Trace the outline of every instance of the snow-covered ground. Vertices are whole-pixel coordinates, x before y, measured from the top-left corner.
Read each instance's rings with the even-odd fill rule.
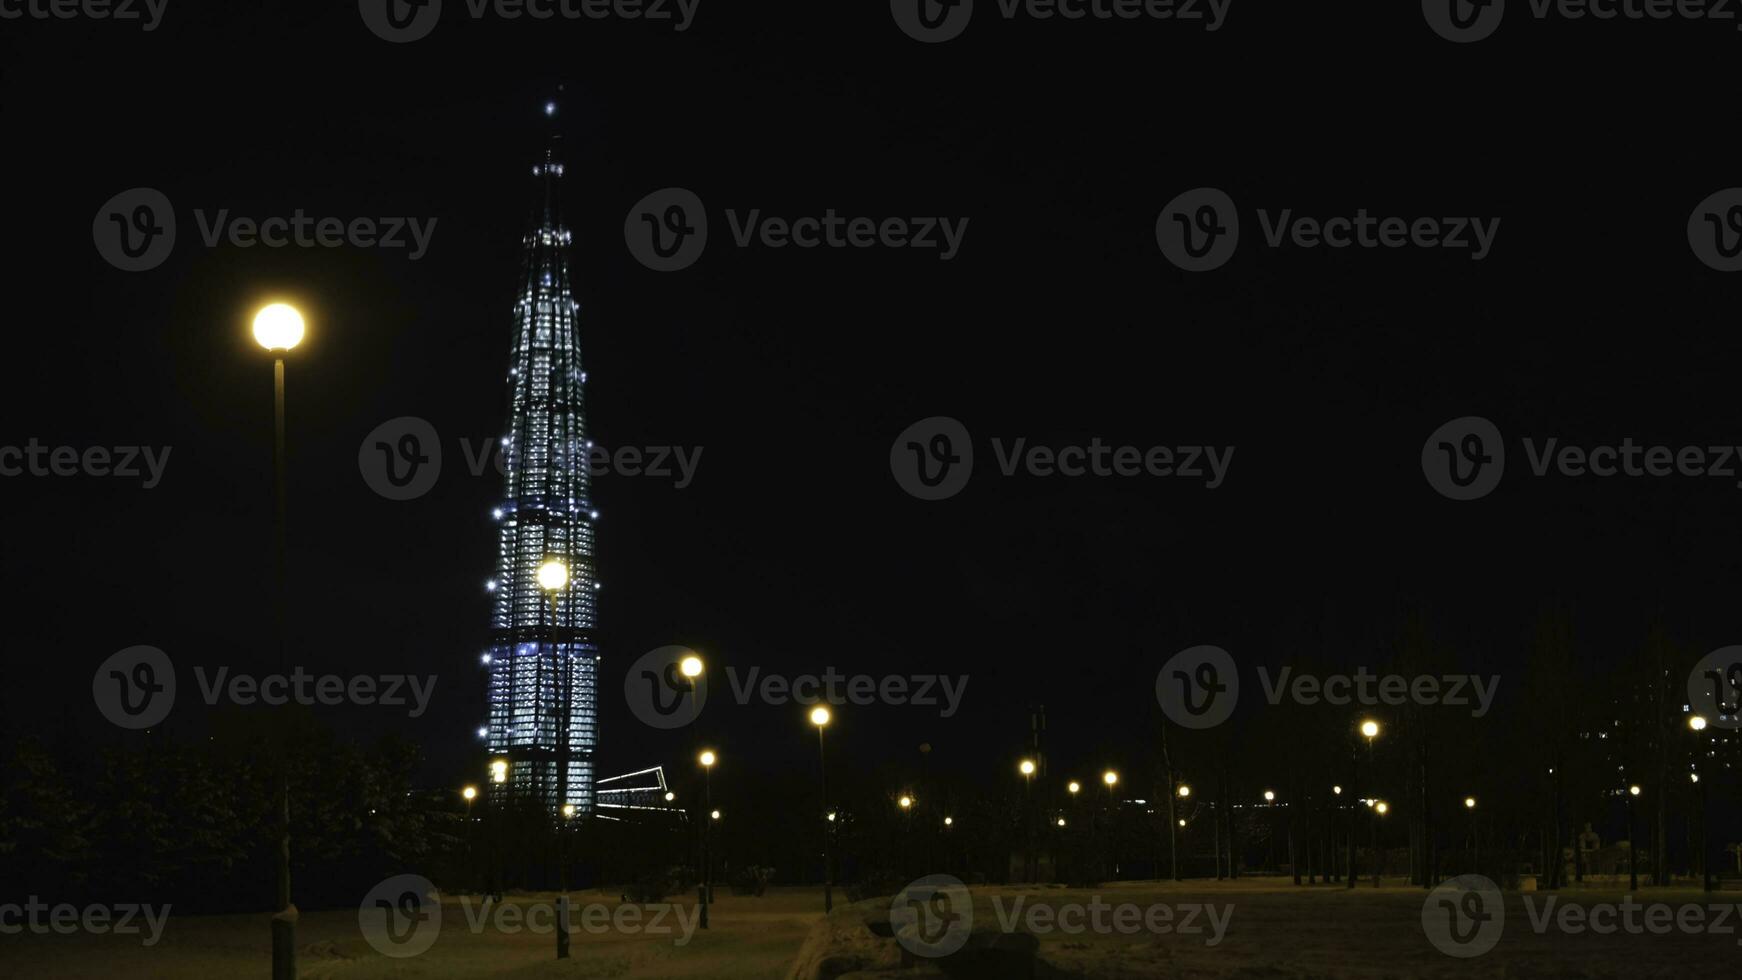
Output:
[[[1424,891],[1389,882],[1385,888],[1293,887],[1282,880],[1245,878],[1238,882],[1118,883],[1090,891],[1048,887],[973,887],[973,929],[979,933],[1028,932],[1038,940],[1038,977],[1379,978],[1676,978],[1733,975],[1742,950],[1742,891],[1705,895],[1693,888],[1643,889],[1628,904],[1623,891],[1607,888],[1564,892],[1549,907],[1547,893],[1507,893],[1503,931],[1491,951],[1463,959],[1439,951],[1423,932]],[[577,912],[572,959],[556,961],[552,933],[520,923],[520,916],[553,900],[551,896],[509,896],[510,912],[450,896],[442,902],[441,928],[427,951],[409,956],[386,956],[365,938],[356,910],[304,913],[298,935],[300,975],[310,978],[604,977],[835,980],[946,975],[931,961],[900,973],[896,940],[874,936],[865,923],[888,913],[889,898],[840,905],[825,924],[818,888],[772,888],[762,899],[721,895],[706,932],[695,928],[693,906],[629,922],[613,894],[575,893]],[[137,937],[88,935],[0,935],[0,978],[230,978],[268,975],[266,916],[172,916],[158,945],[144,948]],[[1696,907],[1705,926],[1689,930]]]

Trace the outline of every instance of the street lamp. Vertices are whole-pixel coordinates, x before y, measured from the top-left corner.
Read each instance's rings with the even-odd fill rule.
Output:
[[[1268,790],[1266,790],[1263,795],[1266,802],[1269,803],[1273,803],[1275,799],[1275,792]]]
[[[1181,784],[1177,790],[1177,794],[1181,799],[1188,798],[1191,794],[1191,789],[1189,785]]]
[[[1699,785],[1700,829],[1700,861],[1704,890],[1710,893],[1715,885],[1710,864],[1709,826],[1707,789],[1698,772],[1693,772],[1689,774],[1693,783]],[[1688,728],[1694,733],[1698,734],[1707,728],[1707,720],[1701,715],[1691,715],[1688,720]]]
[[[703,661],[697,656],[691,655],[683,658],[680,662],[680,671],[684,677],[693,679],[703,673]]]
[[[827,813],[826,757],[824,747],[824,730],[831,719],[831,712],[826,706],[818,705],[809,713],[809,720],[816,728],[818,736],[821,792],[824,812]],[[825,880],[825,914],[832,912],[832,872],[830,860],[829,827],[826,821],[823,827],[823,848],[822,852]]]
[[[562,801],[561,814],[565,820],[573,815],[574,807],[568,803],[568,793],[570,725],[573,713],[572,690],[572,670],[558,640],[559,624],[559,598],[569,584],[569,571],[562,561],[550,557],[536,571],[536,581],[549,600],[549,619],[548,638],[553,666],[558,668],[563,694],[557,756],[559,792],[558,797]],[[564,849],[565,826],[558,823],[559,859],[565,866],[559,870],[558,924],[556,929],[557,959],[566,959],[569,955],[570,938],[567,923],[566,855]]]
[[[1630,890],[1637,890],[1638,884],[1636,852],[1634,836],[1634,821],[1632,800],[1641,794],[1642,790],[1638,784],[1633,784],[1628,787],[1626,798],[1626,807],[1629,860]]]
[[[705,750],[697,757],[704,770],[704,806],[711,810],[711,819],[703,824],[701,904],[700,919],[700,928],[708,928],[709,910],[711,903],[711,854],[710,850],[712,821],[719,819],[719,811],[711,809],[711,769],[717,760],[716,753],[711,750]]]
[[[1477,800],[1472,796],[1467,796],[1464,800],[1464,805],[1470,814],[1472,841],[1472,873],[1479,873],[1480,869],[1479,860],[1479,827],[1476,814]]]
[[[1360,723],[1358,731],[1366,740],[1368,762],[1371,769],[1374,739],[1380,734],[1380,726],[1375,720],[1367,719]],[[1347,845],[1347,888],[1354,889],[1357,874],[1355,864],[1355,834],[1351,820]],[[1359,794],[1359,756],[1357,755],[1352,767],[1355,785],[1353,789]],[[1369,815],[1371,837],[1376,839],[1376,827],[1372,826],[1373,817]],[[1377,869],[1377,855],[1375,855],[1375,865]]]
[[[272,303],[260,309],[253,318],[252,331],[256,342],[274,356],[275,566],[276,579],[275,612],[280,673],[287,668],[286,467],[284,355],[300,343],[306,331],[301,312],[286,303]],[[277,911],[272,920],[272,975],[275,980],[294,980],[296,974],[295,925],[298,915],[291,901],[289,849],[289,747],[288,718],[279,712],[279,787],[277,867]]]
[[[1073,797],[1080,792],[1081,786],[1078,781],[1073,780],[1069,782],[1067,787],[1068,791]]]

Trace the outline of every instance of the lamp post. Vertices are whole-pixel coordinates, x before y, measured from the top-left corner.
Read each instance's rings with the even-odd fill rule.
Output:
[[[1370,845],[1373,850],[1373,882],[1375,889],[1381,886],[1381,860],[1379,851],[1377,847],[1377,827],[1379,819],[1388,812],[1388,804],[1383,801],[1375,801],[1373,805],[1373,816],[1371,820],[1372,832]]]
[[[1351,889],[1355,887],[1357,875],[1355,860],[1355,834],[1351,824],[1347,838],[1347,877],[1346,888]],[[1377,722],[1370,719],[1362,722],[1359,728],[1360,734],[1365,738],[1369,765],[1371,767],[1374,740],[1381,730]],[[1353,767],[1352,787],[1359,797],[1359,755]]]
[[[1114,789],[1120,778],[1114,770],[1108,769],[1103,774],[1102,779],[1107,791],[1110,810],[1108,833],[1109,868],[1111,879],[1116,880],[1118,873],[1117,849],[1118,845],[1118,809]]]
[[[1035,844],[1032,784],[1036,766],[1032,760],[1024,759],[1019,762],[1019,771],[1023,777],[1025,786],[1024,805],[1025,850],[1024,859],[1024,879],[1032,883],[1038,878],[1038,863],[1034,854]]]
[[[825,884],[824,896],[825,902],[825,914],[832,912],[832,873],[830,855],[830,838],[829,822],[826,818],[828,811],[826,771],[826,754],[824,746],[824,730],[831,720],[831,711],[826,707],[818,705],[809,714],[810,721],[816,728],[818,736],[820,781],[822,804],[825,819],[822,826],[823,836],[822,859],[823,857]]]
[[[1267,831],[1269,839],[1269,870],[1276,871],[1275,856],[1275,827],[1274,806],[1275,792],[1267,789],[1262,795],[1266,803],[1266,815]]]
[[[1708,800],[1706,784],[1701,778],[1699,772],[1690,772],[1690,778],[1699,788],[1699,800],[1700,818],[1699,841],[1700,866],[1703,880],[1703,891],[1710,893],[1714,887],[1714,880],[1710,862]],[[1707,728],[1707,720],[1702,716],[1694,715],[1689,718],[1689,728],[1696,736]]]
[[[1634,837],[1634,822],[1632,800],[1641,794],[1642,790],[1638,784],[1632,784],[1628,788],[1625,798],[1626,802],[1626,808],[1629,860],[1630,890],[1637,890],[1638,885],[1636,851]]]
[[[461,795],[466,805],[466,849],[467,877],[471,883],[476,883],[476,872],[473,839],[472,808],[478,793],[476,786],[468,785],[462,789]]]
[[[711,750],[705,750],[697,757],[704,770],[704,808],[710,810],[710,819],[703,822],[702,859],[703,866],[702,873],[700,923],[701,928],[708,928],[709,910],[711,903],[711,860],[710,843],[712,822],[718,819],[718,811],[711,808],[711,769],[717,760],[716,754]]]
[[[567,819],[573,816],[574,809],[568,798],[569,754],[569,732],[572,713],[572,671],[558,641],[559,619],[559,598],[569,583],[568,568],[559,559],[547,559],[537,570],[536,579],[549,599],[549,620],[548,637],[553,663],[560,672],[560,687],[563,692],[561,704],[562,715],[558,726],[559,746],[556,754],[558,769],[558,795],[561,818],[557,827],[559,870],[558,920],[556,931],[556,958],[568,959],[570,943],[566,875],[565,832]]]
[[[1328,846],[1328,854],[1325,861],[1326,873],[1326,884],[1335,882],[1335,852],[1337,847],[1336,830],[1337,821],[1335,819],[1343,808],[1337,803],[1343,792],[1343,786],[1334,784],[1332,788],[1333,799],[1331,805],[1331,812],[1328,826],[1330,830]],[[1348,833],[1347,821],[1345,819],[1343,833]]]
[[[1470,816],[1470,821],[1472,840],[1472,873],[1480,873],[1479,852],[1479,827],[1476,814],[1477,800],[1471,796],[1464,799],[1464,805]]]
[[[285,303],[272,303],[257,311],[251,328],[256,342],[274,356],[275,568],[275,613],[280,673],[287,672],[287,605],[286,538],[287,534],[285,404],[284,355],[299,344],[306,333],[303,318],[295,308]],[[295,933],[298,913],[291,900],[289,849],[289,743],[288,720],[281,710],[279,730],[279,790],[276,895],[278,910],[272,920],[272,975],[275,980],[294,980],[296,972]]]

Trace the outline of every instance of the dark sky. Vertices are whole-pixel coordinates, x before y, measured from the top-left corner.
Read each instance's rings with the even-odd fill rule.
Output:
[[[1418,11],[1239,2],[1215,34],[1167,22],[1004,22],[986,7],[959,40],[924,46],[897,31],[885,4],[703,3],[689,32],[636,23],[470,20],[456,1],[429,39],[393,46],[369,33],[352,3],[171,3],[157,31],[93,22],[2,22],[7,330],[0,370],[0,445],[173,446],[162,485],[89,478],[0,478],[8,718],[101,729],[88,693],[94,665],[124,645],[159,645],[180,665],[270,670],[270,364],[247,338],[247,317],[263,297],[295,294],[311,316],[311,337],[290,363],[292,655],[316,672],[438,674],[430,714],[335,710],[331,723],[358,736],[394,731],[423,743],[432,785],[473,778],[496,478],[468,476],[459,446],[501,427],[512,299],[546,94],[560,81],[590,423],[603,444],[704,446],[696,483],[602,478],[603,771],[680,761],[688,742],[639,727],[623,704],[622,669],[645,649],[683,642],[744,671],[969,674],[966,704],[953,720],[916,707],[846,710],[834,737],[865,764],[904,759],[923,740],[963,768],[1013,756],[1033,701],[1048,704],[1059,763],[1095,765],[1151,723],[1155,669],[1177,649],[1206,642],[1273,664],[1310,645],[1350,665],[1382,663],[1401,608],[1416,608],[1473,667],[1517,668],[1539,607],[1573,602],[1581,655],[1600,666],[1637,647],[1657,610],[1690,650],[1738,642],[1735,481],[1530,479],[1520,457],[1490,498],[1458,504],[1431,491],[1417,462],[1425,436],[1451,417],[1484,415],[1509,438],[1703,445],[1739,444],[1735,280],[1697,262],[1684,234],[1694,204],[1738,180],[1732,148],[1736,31],[1719,24],[1534,21],[1520,3],[1494,39],[1458,47],[1428,32]],[[1236,445],[1229,481],[1214,492],[1180,480],[1000,477],[991,437],[1048,444]],[[1255,210],[1350,216],[1360,207],[1380,215],[1501,217],[1494,253],[1264,248]],[[725,210],[971,219],[961,253],[733,248]],[[431,250],[205,247],[193,214],[435,218]],[[1155,245],[1156,215],[1176,193],[1218,186],[1240,204],[1246,237],[1231,264],[1210,274],[1177,271]],[[943,503],[913,500],[891,478],[890,443],[911,422],[939,414],[963,421],[981,459],[965,492]],[[621,230],[631,204],[668,185],[706,201],[715,236],[697,266],[661,276],[633,261]],[[407,414],[431,421],[448,456],[441,483],[415,502],[384,501],[359,476],[358,445],[377,424]],[[166,193],[181,225],[173,256],[148,273],[116,271],[92,247],[92,217],[113,194],[144,185]],[[703,725],[733,753],[775,770],[813,750],[800,712],[715,699]]]

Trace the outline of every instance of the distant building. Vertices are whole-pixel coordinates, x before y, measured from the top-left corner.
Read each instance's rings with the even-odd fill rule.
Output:
[[[600,652],[595,636],[598,581],[594,561],[596,512],[590,498],[588,455],[590,448],[583,399],[584,373],[576,331],[578,308],[571,289],[570,232],[562,222],[559,189],[565,170],[554,126],[555,103],[545,106],[553,131],[542,157],[531,168],[536,196],[524,245],[522,269],[511,312],[513,330],[507,371],[508,411],[499,446],[505,473],[504,494],[493,515],[499,532],[495,575],[485,585],[493,594],[489,646],[484,656],[488,672],[488,719],[483,734],[491,760],[490,794],[497,801],[536,799],[555,809],[569,803],[588,815],[595,809],[594,758],[599,736],[596,697]],[[553,603],[536,578],[539,567],[551,560],[563,562],[569,577]]]

